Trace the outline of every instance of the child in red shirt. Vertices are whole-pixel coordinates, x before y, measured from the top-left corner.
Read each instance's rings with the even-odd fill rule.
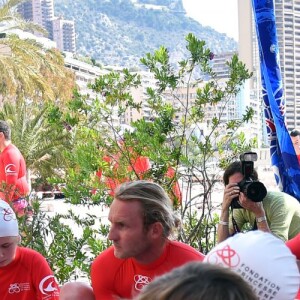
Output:
[[[59,289],[52,272],[45,258],[39,253],[31,249],[24,248],[18,246],[20,239],[16,216],[9,204],[2,200],[0,200],[0,296],[1,300],[59,300]]]

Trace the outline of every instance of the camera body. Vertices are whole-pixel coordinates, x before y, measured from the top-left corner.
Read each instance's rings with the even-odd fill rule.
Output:
[[[243,180],[238,183],[239,188],[241,193],[242,191],[247,197],[249,199],[254,202],[261,202],[265,197],[267,193],[266,188],[263,183],[253,179],[254,161],[257,161],[257,153],[253,152],[247,152],[240,155],[240,159],[242,164],[242,173],[244,177]],[[243,208],[239,202],[239,197],[235,197],[231,203],[231,208]]]

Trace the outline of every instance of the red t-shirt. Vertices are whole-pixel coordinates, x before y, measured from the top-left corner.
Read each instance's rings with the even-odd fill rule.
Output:
[[[123,259],[119,259],[114,256],[114,248],[110,247],[100,254],[95,260],[92,265],[91,272],[91,280],[96,300],[106,300],[117,299],[113,296],[130,299],[136,296],[144,286],[150,283],[155,277],[166,273],[173,269],[191,261],[203,261],[204,255],[197,251],[189,245],[174,241],[168,241],[168,242],[162,255],[152,263],[147,265],[139,264],[134,258]]]
[[[287,241],[286,244],[290,249],[293,254],[295,255],[298,260],[300,260],[300,233],[292,239]],[[296,300],[297,299],[300,299],[300,289],[299,289]]]
[[[296,256],[299,261],[300,259],[300,232],[299,234],[294,237],[294,238],[287,241],[286,240],[286,245],[290,248],[291,252]]]
[[[26,179],[26,166],[25,161],[21,153],[16,146],[10,143],[0,154],[0,198],[8,202],[19,198],[28,195],[29,191],[29,186]],[[6,192],[3,192],[3,184],[7,185]]]
[[[19,247],[18,246],[15,259],[8,265],[4,267],[0,267],[0,300],[59,300],[59,288],[54,278],[53,273],[44,257],[39,253],[31,249]]]

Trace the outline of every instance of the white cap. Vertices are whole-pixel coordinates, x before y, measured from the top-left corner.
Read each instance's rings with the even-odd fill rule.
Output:
[[[8,203],[2,200],[0,200],[0,237],[17,236],[19,235],[18,224],[18,222],[15,214],[13,210]]]
[[[222,242],[213,248],[205,257],[204,262],[212,263],[231,268],[243,277],[252,287],[259,299],[288,300],[294,300],[299,288],[300,278],[295,256],[291,252],[282,240],[269,233],[257,230],[244,233],[240,233],[233,236]]]

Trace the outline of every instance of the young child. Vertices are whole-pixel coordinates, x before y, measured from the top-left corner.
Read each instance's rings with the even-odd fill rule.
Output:
[[[31,249],[18,246],[20,239],[17,219],[13,210],[6,201],[0,200],[0,296],[1,300],[59,300],[59,289],[52,272],[45,258],[39,253]]]

